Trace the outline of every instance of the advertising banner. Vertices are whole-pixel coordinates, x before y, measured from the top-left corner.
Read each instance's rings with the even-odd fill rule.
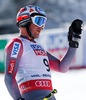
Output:
[[[6,39],[2,39],[1,41],[0,39],[0,72],[4,72],[4,48],[6,45],[8,41]]]

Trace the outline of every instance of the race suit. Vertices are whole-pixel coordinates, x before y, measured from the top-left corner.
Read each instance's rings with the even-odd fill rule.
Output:
[[[34,41],[31,41],[27,39],[27,37],[21,35],[17,38],[12,39],[7,45],[5,49],[6,61],[5,79],[5,83],[10,94],[14,100],[18,100],[20,98],[24,98],[26,100],[43,100],[44,96],[45,97],[53,90],[51,78],[51,73],[50,69],[54,70],[58,72],[64,72],[68,69],[73,58],[75,54],[76,50],[75,48],[71,48],[70,46],[65,56],[61,61],[56,58],[49,53],[44,50],[43,47]],[[53,96],[48,100],[56,100],[54,96]]]

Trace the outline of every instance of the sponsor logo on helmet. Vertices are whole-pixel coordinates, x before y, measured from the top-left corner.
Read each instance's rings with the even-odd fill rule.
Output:
[[[37,12],[41,14],[46,15],[46,14],[41,8],[36,6],[35,8]]]

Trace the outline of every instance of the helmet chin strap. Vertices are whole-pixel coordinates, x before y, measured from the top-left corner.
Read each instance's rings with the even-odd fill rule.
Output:
[[[30,29],[28,28],[30,27],[26,27],[27,33],[33,40],[34,38],[34,37]]]

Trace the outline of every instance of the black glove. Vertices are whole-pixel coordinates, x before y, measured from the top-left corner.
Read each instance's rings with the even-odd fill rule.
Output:
[[[78,48],[79,46],[79,41],[81,38],[81,36],[80,36],[82,32],[82,27],[83,21],[79,19],[75,19],[72,23],[70,27],[69,28],[68,36],[69,46],[74,48]]]

